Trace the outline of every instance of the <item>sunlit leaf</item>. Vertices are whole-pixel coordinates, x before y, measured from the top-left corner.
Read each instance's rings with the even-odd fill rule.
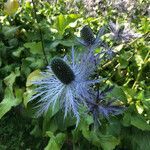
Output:
[[[4,5],[4,10],[8,15],[12,15],[12,14],[16,13],[19,7],[19,3],[18,0],[8,0]]]
[[[41,71],[40,70],[36,70],[32,72],[31,72],[27,78],[26,86],[28,87],[32,85],[33,83],[33,81],[39,80],[41,77]]]

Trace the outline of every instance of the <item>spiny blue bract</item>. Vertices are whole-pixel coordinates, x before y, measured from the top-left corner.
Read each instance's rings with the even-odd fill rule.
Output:
[[[39,108],[36,115],[38,116],[45,112],[49,111],[48,110],[51,106],[55,108],[56,103],[60,104],[60,108],[64,110],[64,118],[66,117],[68,113],[72,112],[76,118],[77,119],[76,123],[76,127],[78,124],[80,119],[79,108],[82,104],[86,105],[85,99],[90,99],[91,95],[91,93],[93,90],[92,85],[99,82],[99,80],[97,79],[91,79],[91,76],[96,68],[94,63],[92,62],[96,59],[93,53],[87,53],[79,54],[75,57],[74,53],[74,49],[72,49],[72,57],[67,57],[66,55],[63,59],[59,58],[54,58],[51,63],[46,72],[42,72],[42,79],[37,80],[32,83],[38,87],[35,89],[35,93],[30,100],[37,100],[37,107]]]
[[[112,115],[118,115],[122,113],[125,108],[124,106],[120,105],[116,105],[114,104],[115,100],[114,100],[109,99],[108,101],[107,93],[111,92],[113,88],[114,87],[109,87],[107,88],[103,91],[99,91],[98,96],[97,93],[93,94],[93,99],[91,101],[87,101],[89,110],[93,115],[94,122],[97,126],[98,123],[101,124],[99,120],[100,116],[105,117],[103,118],[109,119],[109,116]]]
[[[110,35],[111,39],[115,40],[113,41],[122,42],[130,42],[132,39],[139,38],[143,35],[139,33],[136,33],[130,28],[130,24],[128,23],[121,24],[112,22],[113,21],[110,21],[109,26],[110,31],[111,31]]]
[[[56,76],[62,83],[67,84],[71,83],[75,78],[75,77],[74,73],[71,69],[66,63],[67,62],[65,62],[60,58],[54,58],[51,63],[51,68],[52,70]]]

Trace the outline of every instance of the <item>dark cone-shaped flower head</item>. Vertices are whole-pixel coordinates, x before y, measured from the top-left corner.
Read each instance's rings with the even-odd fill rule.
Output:
[[[95,40],[94,34],[91,28],[87,25],[83,27],[80,33],[81,37],[88,46],[94,44]]]
[[[70,65],[65,64],[67,63],[65,62],[60,58],[54,58],[51,63],[51,68],[54,73],[56,76],[62,83],[66,84],[70,84],[75,78],[74,72],[72,70],[69,66]]]

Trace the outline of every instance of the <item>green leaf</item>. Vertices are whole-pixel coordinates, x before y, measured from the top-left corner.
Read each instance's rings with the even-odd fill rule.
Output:
[[[79,125],[78,130],[81,130],[83,135],[88,141],[93,143],[96,146],[100,148],[100,147],[104,149],[105,150],[113,150],[119,143],[120,142],[118,138],[117,140],[117,138],[113,136],[108,134],[104,135],[99,132],[101,131],[96,132],[98,131],[90,130],[90,128],[89,127],[92,122],[93,124],[93,120],[91,116],[86,116],[81,122]]]
[[[7,39],[12,38],[13,38],[15,34],[18,30],[20,26],[17,27],[13,26],[9,27],[11,26],[7,27],[9,26],[4,26],[2,29],[2,33],[4,34]]]
[[[115,86],[111,92],[110,95],[111,96],[116,99],[126,103],[127,102],[127,98],[126,95],[121,87],[117,86]]]
[[[23,102],[25,106],[26,108],[27,106],[27,105],[31,97],[34,93],[34,88],[32,87],[33,83],[33,81],[40,80],[42,78],[41,75],[41,71],[40,70],[36,70],[32,72],[31,72],[27,78],[26,85],[26,91],[23,96],[24,98],[23,97]]]
[[[39,70],[34,70],[36,71],[31,72],[27,78],[26,85],[28,87],[32,85],[33,83],[33,81],[40,80],[41,78],[41,71]]]
[[[145,130],[150,131],[150,124],[147,122],[143,116],[138,114],[139,115],[135,114],[137,115],[133,115],[131,118],[131,124],[136,127],[144,131]]]
[[[48,131],[47,134],[50,138],[50,139],[47,146],[46,146],[44,150],[61,150],[61,148],[63,144],[65,139],[66,139],[66,135],[63,133],[58,133],[55,137],[52,132]]]
[[[114,150],[116,146],[120,143],[120,140],[111,135],[99,135],[100,142],[101,146],[104,150]]]
[[[56,122],[56,118],[58,117],[54,116],[59,114],[57,114],[60,109],[60,104],[57,102],[55,105],[55,107],[51,106],[48,110],[44,117],[43,124],[43,130],[44,134],[46,131],[50,131],[55,132],[58,128],[58,123]],[[59,119],[60,121],[60,116]]]
[[[18,67],[17,69],[16,67],[15,72],[13,72],[8,76],[4,79],[4,84],[5,82],[6,86],[8,86],[12,87],[15,81],[16,77],[20,76],[20,72]]]
[[[86,117],[82,119],[79,125],[79,129],[81,130],[84,137],[90,141],[91,139],[89,127],[91,123],[92,124],[93,123],[93,119],[92,116],[86,115]]]
[[[124,149],[139,150],[149,150],[150,146],[150,141],[149,143],[150,136],[150,132],[140,130],[134,127],[130,127],[128,128],[123,128],[122,131],[121,135],[122,137],[122,144],[124,148]]]
[[[40,137],[42,135],[42,131],[41,128],[40,128],[38,123],[36,124],[35,125],[33,129],[30,133],[30,134],[35,136],[36,137]]]
[[[33,54],[43,54],[42,49],[42,43],[40,42],[35,43],[37,42],[28,42],[30,43],[25,43],[24,46],[25,48],[29,48],[30,52]]]
[[[60,44],[61,40],[56,40],[53,42],[52,43],[50,46],[50,49],[53,49],[54,48]]]
[[[121,70],[122,69],[124,69],[128,66],[129,62],[129,61],[132,57],[133,53],[131,52],[127,52],[125,53],[124,51],[124,53],[120,55],[119,60]]]
[[[22,99],[22,95],[23,91],[20,89],[16,89],[15,92],[15,96],[13,93],[12,88],[8,87],[5,89],[5,96],[3,100],[0,104],[0,119],[12,108],[10,107],[16,106],[21,103]]]
[[[62,45],[70,47],[74,45],[74,41],[72,40],[64,40],[60,42]]]
[[[16,79],[16,77],[20,76],[20,72],[18,67],[17,69],[16,67],[15,72],[13,72],[8,76],[4,79],[4,83],[5,83],[7,87],[6,86],[4,98],[0,104],[0,120],[4,114],[5,116],[5,112],[6,113],[12,108],[10,107],[16,106],[21,103],[22,99],[22,95],[23,91],[22,89],[18,89],[18,88],[13,89],[13,85]]]
[[[17,47],[18,45],[18,39],[17,38],[13,38],[8,41],[10,46],[13,47]]]
[[[60,14],[61,15],[57,16],[55,23],[54,28],[56,28],[58,32],[60,38],[62,38],[62,37],[64,33],[67,28],[76,26],[76,20],[79,16],[80,15],[72,14],[68,15],[64,15]]]
[[[139,114],[134,112],[130,113],[131,112],[126,112],[124,116],[123,121],[124,125],[127,126],[132,125],[144,131],[150,131],[150,125],[146,120],[144,116],[143,118],[143,116]]]
[[[21,52],[24,50],[24,47],[19,47],[15,52],[14,50],[13,55],[16,57],[20,57]]]
[[[68,23],[67,24],[66,17],[64,15],[60,14],[57,18],[56,22],[56,26],[58,31],[60,35],[64,35],[63,34]]]

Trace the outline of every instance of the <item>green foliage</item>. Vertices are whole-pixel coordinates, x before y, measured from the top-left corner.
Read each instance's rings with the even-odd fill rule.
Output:
[[[5,14],[4,10],[0,8],[0,99],[0,149],[43,149],[47,150],[72,149],[84,149],[95,150],[99,149],[108,150],[119,149],[142,150],[149,150],[150,144],[149,140],[150,138],[149,130],[150,132],[150,50],[149,41],[150,21],[147,12],[141,11],[141,6],[146,5],[147,1],[138,1],[138,6],[134,17],[129,14],[121,14],[112,8],[106,8],[107,14],[103,13],[102,9],[97,10],[97,17],[85,17],[88,13],[85,14],[84,5],[79,1],[75,6],[73,1],[64,1],[60,0],[55,3],[40,0],[35,2],[36,9],[30,2],[21,0],[20,7],[16,13],[10,16]],[[79,36],[81,28],[87,24],[91,26],[95,34],[101,26],[108,24],[111,19],[120,23],[130,19],[131,25],[136,31],[141,33],[142,37],[131,41],[130,43],[124,43],[118,44],[114,42],[108,37],[107,28],[106,33],[102,38],[108,42],[113,48],[116,56],[104,63],[98,70],[99,76],[107,79],[103,86],[114,85],[113,89],[107,97],[117,99],[117,103],[126,106],[125,112],[117,117],[111,116],[108,121],[100,117],[101,125],[97,127],[94,123],[91,113],[85,113],[85,108],[81,108],[80,113],[84,116],[76,129],[75,124],[75,118],[72,118],[72,114],[68,115],[64,120],[59,104],[56,104],[55,108],[50,108],[46,114],[38,118],[34,117],[34,104],[29,102],[30,97],[34,94],[32,81],[36,79],[41,79],[40,72],[46,68],[47,64],[49,64],[54,56],[63,56],[71,52],[71,46],[75,46],[77,53],[85,49],[77,43],[76,36]],[[95,52],[100,52],[102,48],[97,48]],[[0,7],[3,8],[4,4],[0,1]],[[71,6],[69,10],[67,6]],[[80,10],[75,10],[77,8]]]
[[[13,85],[17,76],[21,75],[20,74],[19,68],[16,68],[15,72],[13,72],[8,76],[4,79],[4,81],[7,87],[5,89],[5,96],[1,103],[0,104],[0,117],[1,119],[3,115],[11,109],[11,107],[16,106],[21,103],[22,99],[22,96],[23,90],[16,87],[14,90],[15,90],[13,94]]]
[[[29,48],[30,52],[30,53],[35,54],[42,54],[42,46],[41,42],[36,43],[34,42],[28,42],[30,43],[25,43],[24,46],[25,48]]]
[[[65,134],[61,133],[58,133],[55,137],[52,132],[48,131],[47,134],[50,138],[50,139],[47,146],[46,145],[45,150],[55,149],[56,150],[60,150],[64,142],[65,138]]]

